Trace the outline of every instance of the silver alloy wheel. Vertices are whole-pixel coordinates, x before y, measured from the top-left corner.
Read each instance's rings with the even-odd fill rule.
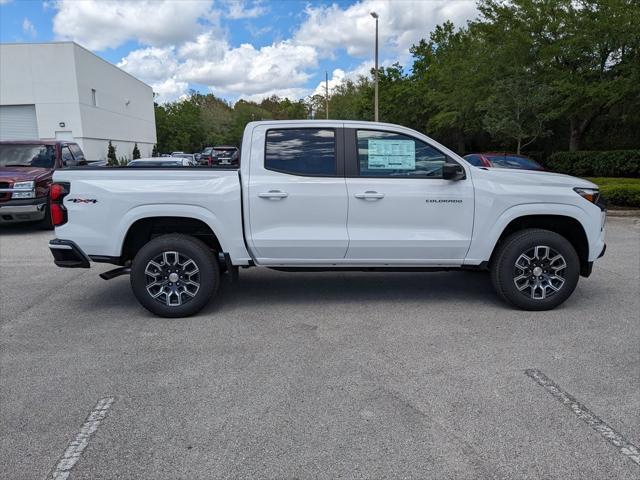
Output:
[[[145,275],[146,289],[150,296],[159,302],[168,306],[180,306],[195,297],[200,288],[200,278],[199,269],[194,260],[183,254],[176,251],[165,251],[158,255],[148,262],[145,268]]]
[[[522,253],[515,262],[514,269],[514,283],[519,291],[535,300],[541,300],[549,297],[557,293],[565,283],[565,271],[567,267],[567,263],[564,257],[558,252],[549,246],[543,245],[538,245]]]

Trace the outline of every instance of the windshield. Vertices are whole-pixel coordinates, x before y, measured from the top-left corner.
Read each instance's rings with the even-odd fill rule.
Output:
[[[230,157],[237,151],[234,149],[214,149],[213,154],[219,157]]]
[[[174,157],[183,158],[192,159],[193,157],[193,155],[191,154],[173,154],[170,156]]]
[[[55,147],[51,145],[25,144],[0,144],[0,167],[7,167],[11,166],[22,167],[30,167],[53,168],[55,161]]]
[[[507,155],[493,156],[487,156],[493,167],[522,169],[539,170],[543,170],[542,166],[533,160],[526,157]]]

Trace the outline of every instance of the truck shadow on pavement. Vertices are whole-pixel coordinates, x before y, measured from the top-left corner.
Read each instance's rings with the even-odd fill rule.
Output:
[[[216,310],[223,310],[240,306],[295,305],[317,306],[319,308],[330,308],[331,304],[358,303],[376,304],[401,302],[408,303],[424,302],[425,306],[455,302],[487,303],[504,306],[497,298],[494,292],[487,272],[449,272],[427,273],[352,272],[290,273],[271,271],[262,271],[249,274],[241,274],[237,284],[232,284],[225,275],[216,299],[203,309],[203,313],[212,313]]]
[[[382,272],[363,273],[355,272],[289,273],[269,270],[241,271],[238,283],[232,283],[228,275],[222,275],[217,295],[197,316],[226,314],[239,309],[276,307],[277,308],[295,305],[318,309],[347,304],[356,304],[423,303],[425,308],[455,303],[481,304],[504,308],[509,308],[496,297],[487,272],[394,273]],[[147,313],[137,302],[130,288],[128,277],[122,277],[105,283],[100,291],[87,292],[86,301],[94,308],[114,308]]]

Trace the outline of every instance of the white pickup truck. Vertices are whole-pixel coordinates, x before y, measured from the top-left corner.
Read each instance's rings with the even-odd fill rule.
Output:
[[[142,305],[155,314],[170,317],[188,316],[202,309],[215,293],[224,270],[236,277],[239,267],[265,267],[284,270],[402,270],[488,269],[497,293],[513,306],[531,310],[554,309],[572,294],[580,275],[589,277],[594,261],[605,253],[605,210],[596,185],[582,179],[547,172],[475,167],[447,148],[411,129],[384,123],[340,121],[263,121],[248,123],[243,136],[240,170],[202,167],[150,168],[104,167],[56,170],[50,196],[56,237],[49,245],[58,267],[88,268],[91,261],[112,263],[121,267],[101,275],[106,279],[129,273],[133,292]]]

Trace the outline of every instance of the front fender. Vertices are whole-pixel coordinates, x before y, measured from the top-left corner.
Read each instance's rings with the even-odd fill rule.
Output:
[[[471,245],[464,262],[465,265],[478,265],[489,260],[496,244],[507,226],[514,220],[521,217],[535,215],[553,215],[569,217],[578,221],[584,230],[589,244],[589,256],[591,260],[592,254],[598,248],[597,241],[593,234],[595,226],[593,216],[584,210],[574,205],[555,203],[531,203],[516,205],[506,209],[494,219],[476,217]]]

